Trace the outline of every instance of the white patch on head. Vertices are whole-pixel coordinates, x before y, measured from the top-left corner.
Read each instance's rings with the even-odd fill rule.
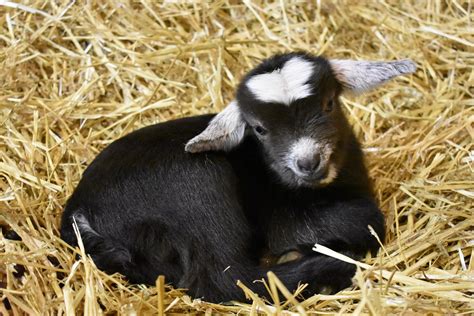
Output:
[[[300,57],[293,57],[284,64],[282,68],[269,73],[256,75],[250,78],[246,84],[249,89],[258,100],[265,102],[275,102],[290,105],[293,101],[310,96],[312,92],[311,85],[307,83],[313,73],[314,64]]]

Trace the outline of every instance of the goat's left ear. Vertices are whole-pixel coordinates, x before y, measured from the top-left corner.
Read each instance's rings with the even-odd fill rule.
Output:
[[[366,61],[344,60],[339,60],[329,60],[330,64],[336,78],[342,85],[345,91],[351,92],[356,94],[371,90],[396,77],[402,75],[412,73],[416,71],[416,64],[412,61],[407,59],[405,60],[382,62],[384,61]]]
[[[185,149],[187,152],[194,153],[209,151],[217,151],[222,150],[226,151],[230,150],[239,144],[244,138],[246,124],[243,119],[237,102],[234,100],[222,111],[215,116],[210,122],[206,129],[201,133],[187,142]]]

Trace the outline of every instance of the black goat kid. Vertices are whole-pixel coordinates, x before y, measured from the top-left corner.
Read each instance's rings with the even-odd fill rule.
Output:
[[[171,121],[144,128],[119,139],[106,148],[91,164],[67,204],[63,217],[61,231],[62,238],[71,245],[78,244],[72,226],[76,221],[87,251],[100,269],[110,273],[120,272],[132,282],[153,284],[160,274],[175,286],[187,288],[192,296],[215,302],[244,299],[242,291],[235,285],[238,279],[262,296],[267,292],[262,283],[252,281],[264,278],[269,268],[293,291],[300,283],[308,283],[308,295],[329,287],[335,292],[350,285],[355,269],[349,264],[313,252],[312,247],[316,242],[355,258],[360,258],[368,251],[377,251],[378,243],[368,230],[369,224],[382,239],[384,235],[384,219],[374,200],[360,148],[337,99],[345,91],[360,92],[373,88],[396,76],[415,71],[412,61],[372,62],[341,60],[328,60],[302,53],[292,53],[272,57],[247,74],[238,87],[235,100],[217,116],[207,115]],[[279,258],[271,268],[258,263],[265,256]]]

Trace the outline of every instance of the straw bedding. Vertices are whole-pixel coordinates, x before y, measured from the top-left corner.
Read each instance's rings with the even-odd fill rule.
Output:
[[[211,3],[168,1],[159,5],[144,1],[93,0],[76,2],[33,0],[19,4],[0,0],[0,222],[2,229],[0,248],[0,314],[96,314],[102,312],[117,312],[121,314],[172,313],[308,313],[433,314],[468,313],[474,311],[474,179],[473,175],[474,101],[474,40],[472,4],[468,1],[413,1],[402,4],[396,1],[289,2],[216,1]],[[130,286],[118,275],[109,276],[97,270],[86,256],[75,258],[73,251],[58,238],[58,229],[62,208],[88,163],[110,142],[138,128],[173,118],[219,111],[231,99],[234,87],[244,72],[272,53],[303,50],[336,58],[381,59],[411,58],[416,61],[419,70],[414,75],[399,79],[367,95],[342,99],[345,109],[364,147],[380,204],[386,216],[387,242],[376,258],[365,259],[354,279],[355,286],[334,296],[318,295],[305,300],[287,291],[274,276],[270,276],[269,288],[276,300],[264,302],[241,285],[252,300],[232,305],[218,305],[190,299],[182,290],[169,288],[161,277],[156,287]],[[7,228],[15,231],[23,240],[17,241],[4,238]],[[278,290],[288,298],[284,301],[277,301]]]

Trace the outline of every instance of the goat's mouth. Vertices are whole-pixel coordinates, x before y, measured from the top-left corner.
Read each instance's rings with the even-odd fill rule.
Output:
[[[287,163],[282,164],[275,161],[270,164],[271,168],[278,176],[283,183],[291,187],[295,188],[300,187],[315,188],[325,186],[333,182],[337,175],[338,171],[335,162],[329,161],[322,162],[318,169],[313,172],[309,174],[302,173],[295,169],[292,165]]]
[[[295,176],[302,180],[309,182],[313,182],[321,180],[327,176],[328,170],[326,167],[321,167],[309,174],[302,173],[295,170],[293,170]]]
[[[315,187],[324,186],[332,183],[337,176],[337,169],[333,163],[328,163],[323,166],[320,166],[316,171],[310,174],[303,174],[297,171],[292,169],[292,171],[297,182],[300,186],[311,187]]]
[[[320,186],[321,182],[321,181],[325,179],[327,175],[327,171],[325,171],[319,175],[315,176],[305,176],[295,175],[298,183],[301,186],[311,187],[315,187]]]

